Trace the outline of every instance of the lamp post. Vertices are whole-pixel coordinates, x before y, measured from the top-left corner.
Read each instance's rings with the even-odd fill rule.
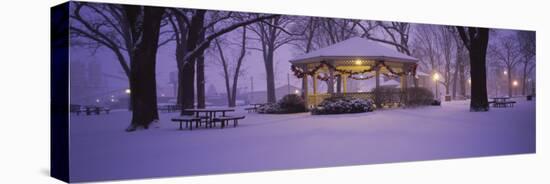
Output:
[[[517,94],[517,90],[518,82],[519,81],[515,80],[512,82],[513,88],[514,89],[513,92]]]
[[[436,99],[438,99],[439,101],[439,97],[438,86],[439,75],[438,73],[434,73],[433,78],[435,86],[436,92]]]
[[[128,89],[125,89],[124,93],[128,95],[128,110],[131,111],[132,109],[132,102],[133,104],[131,95],[131,91],[128,87]]]

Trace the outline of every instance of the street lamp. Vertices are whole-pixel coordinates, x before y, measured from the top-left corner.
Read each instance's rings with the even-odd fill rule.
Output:
[[[513,92],[514,90],[514,94],[515,92],[517,95],[517,91],[516,90],[518,85],[518,81],[516,80],[515,79],[512,83],[512,84],[514,88]]]
[[[507,75],[508,73],[505,69],[503,73],[505,75]]]
[[[356,60],[355,63],[357,65],[362,65],[362,61],[360,60]]]
[[[433,78],[436,90],[436,99],[439,99],[438,90],[438,85],[437,83],[440,77],[438,73],[434,73]]]
[[[129,94],[128,103],[128,110],[131,111],[132,109],[132,99],[130,95],[131,94],[131,90],[129,89],[125,89],[124,93],[125,92],[128,96]]]

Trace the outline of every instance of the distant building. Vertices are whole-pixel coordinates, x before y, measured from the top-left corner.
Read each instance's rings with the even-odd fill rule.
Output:
[[[288,94],[300,94],[301,92],[301,88],[295,86],[289,85],[284,85],[275,89],[276,100],[277,99],[278,100]],[[246,101],[249,103],[266,103],[267,101],[267,91],[253,91],[255,92],[247,93],[247,97]]]

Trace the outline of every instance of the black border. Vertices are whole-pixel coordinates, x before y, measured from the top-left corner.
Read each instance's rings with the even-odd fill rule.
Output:
[[[51,62],[50,60],[51,72],[50,77],[51,81],[50,98],[51,98],[50,130],[50,175],[55,178],[66,182],[70,182],[69,167],[69,81],[69,9],[70,1],[56,6],[51,7],[50,34],[51,38]]]

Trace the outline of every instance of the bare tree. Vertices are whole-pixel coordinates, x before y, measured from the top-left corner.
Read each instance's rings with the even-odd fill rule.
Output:
[[[534,68],[535,64],[536,46],[536,35],[534,31],[519,31],[517,34],[519,41],[520,48],[520,52],[522,57],[521,60],[522,65],[523,63],[522,76],[522,95],[526,95],[527,85],[529,81],[527,79],[530,74]]]
[[[180,35],[180,40],[185,34],[185,41],[181,43],[180,50],[176,49],[176,53],[178,65],[179,84],[178,101],[181,102],[183,108],[190,108],[194,107],[194,102],[195,96],[194,92],[195,88],[194,83],[195,63],[196,59],[202,57],[204,50],[208,48],[211,42],[216,38],[224,34],[232,31],[242,26],[244,26],[267,19],[278,17],[278,15],[260,15],[254,14],[254,16],[249,15],[249,16],[242,19],[232,19],[230,13],[216,18],[212,17],[209,19],[206,18],[206,11],[202,10],[184,11],[180,9],[177,11],[172,11],[177,18],[178,22],[183,22],[177,24],[183,24],[186,28],[177,30]],[[220,29],[214,30],[210,32],[205,31],[218,24],[222,24],[223,20],[227,20],[226,26]],[[202,80],[196,81],[200,84],[204,83],[204,78],[200,79]],[[200,97],[205,94],[199,94]]]
[[[286,30],[292,22],[290,18],[285,16],[279,16],[269,19],[258,22],[252,26],[249,26],[249,29],[257,35],[257,39],[259,39],[260,44],[260,48],[249,48],[251,49],[261,51],[264,62],[266,73],[267,97],[267,102],[272,103],[276,102],[275,89],[274,60],[274,54],[277,49],[286,44],[294,40],[294,38],[290,32]]]
[[[438,27],[434,25],[416,25],[415,33],[415,38],[413,44],[415,49],[414,53],[416,57],[421,58],[420,63],[421,68],[429,72],[432,76],[436,73],[439,73],[441,64],[440,44],[438,42],[439,38],[438,37]]]
[[[246,41],[247,43],[246,34],[246,26],[243,26],[243,29],[241,37],[240,47],[240,51],[235,62],[235,68],[232,74],[229,71],[230,68],[229,63],[224,53],[224,48],[222,48],[222,42],[218,39],[214,40],[216,47],[217,52],[218,50],[218,55],[223,68],[223,75],[225,80],[225,84],[228,103],[228,107],[235,107],[236,105],[237,89],[239,77],[242,73],[241,72],[241,66],[246,54]],[[231,77],[233,78],[231,82]]]
[[[519,65],[520,59],[520,48],[518,40],[516,35],[510,35],[499,38],[499,42],[489,46],[491,56],[495,57],[495,60],[505,67],[507,73],[507,78],[508,96],[513,96],[513,84],[514,72],[513,70],[518,63]]]
[[[470,111],[476,112],[481,111],[489,111],[489,106],[487,96],[486,66],[486,62],[487,48],[489,37],[489,29],[485,28],[465,27],[458,26],[456,27],[465,46],[469,50],[470,64],[471,86],[471,92]]]
[[[362,36],[374,41],[395,46],[396,50],[400,52],[410,56],[411,52],[409,48],[409,42],[410,24],[408,23],[396,22],[374,21],[362,21],[358,23],[359,28],[363,31]],[[381,34],[385,36],[382,37],[390,37],[388,38],[381,38],[377,37],[373,32],[380,29]]]
[[[127,16],[130,34],[136,41],[134,42],[136,47],[132,48],[131,58],[135,58],[131,64],[131,76],[130,78],[131,94],[133,101],[132,105],[133,109],[131,124],[126,131],[134,131],[142,127],[147,129],[150,123],[158,119],[156,85],[155,68],[161,23],[162,17],[164,13],[164,8],[144,6],[124,5],[124,11]]]
[[[465,68],[467,67],[468,61],[467,63],[467,58],[465,54],[465,49],[464,44],[461,40],[460,36],[456,30],[452,29],[456,52],[455,57],[455,62],[453,78],[453,98],[456,98],[456,93],[458,88],[460,88],[459,94],[462,98],[466,96],[466,72]]]
[[[320,18],[314,17],[299,17],[295,19],[296,23],[290,27],[290,30],[294,33],[295,37],[295,40],[294,45],[305,53],[308,53],[313,50],[317,49],[317,47],[314,43],[314,39],[317,35],[320,24]]]
[[[453,36],[452,27],[446,26],[438,26],[438,40],[440,47],[440,52],[442,57],[441,57],[444,62],[444,66],[443,73],[444,79],[440,82],[444,85],[445,89],[445,92],[446,96],[450,96],[450,90],[451,78],[452,78],[451,74],[451,70],[453,53],[452,51],[454,47],[454,43]]]

